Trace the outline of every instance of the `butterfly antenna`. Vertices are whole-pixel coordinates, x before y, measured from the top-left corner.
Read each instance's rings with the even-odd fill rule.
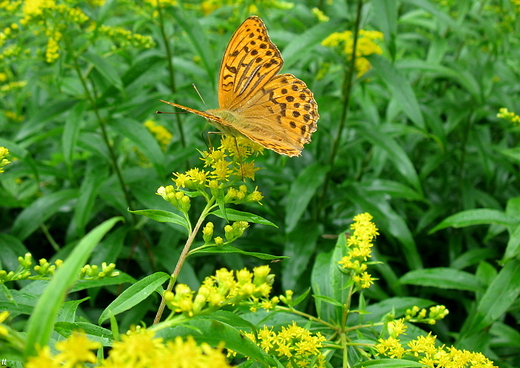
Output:
[[[186,113],[185,111],[175,112],[168,112],[160,111],[156,111],[156,114],[175,114]]]
[[[206,105],[205,101],[202,96],[195,84],[193,83],[192,85],[199,97],[205,106],[207,107],[207,103]]]

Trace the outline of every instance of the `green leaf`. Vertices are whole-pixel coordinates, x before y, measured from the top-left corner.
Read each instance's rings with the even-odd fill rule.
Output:
[[[101,324],[109,318],[110,314],[117,315],[133,307],[138,304],[156,291],[164,282],[170,278],[170,276],[163,272],[158,272],[148,276],[137,282],[124,291],[111,303],[104,310],[98,320],[98,324]]]
[[[393,95],[394,101],[400,106],[402,111],[416,126],[422,130],[425,130],[425,123],[417,98],[409,81],[398,69],[382,56],[378,55],[372,55],[369,59],[374,69],[383,80]]]
[[[114,86],[124,94],[123,84],[121,80],[117,69],[113,66],[105,59],[98,55],[90,52],[83,52],[79,57],[92,64],[101,75],[107,80],[107,84]],[[111,121],[118,121],[115,119]]]
[[[257,361],[268,366],[275,366],[279,367],[274,358],[268,354],[259,346],[246,337],[243,332],[228,324],[214,319],[210,316],[206,317],[196,317],[192,319],[184,326],[180,326],[170,329],[161,330],[157,335],[168,340],[178,336],[186,337],[191,336],[199,343],[204,342],[216,347],[223,341],[225,342],[225,347]]]
[[[153,165],[159,177],[164,177],[167,173],[164,163],[165,161],[165,156],[157,140],[143,124],[137,121],[132,119],[118,118],[111,121],[110,127],[115,130],[121,135],[129,139],[143,154]]]
[[[459,71],[448,67],[430,62],[429,61],[413,59],[414,60],[400,60],[398,63],[399,70],[416,71],[423,73],[429,73],[433,75],[433,77],[438,78],[450,79],[457,83],[467,91],[477,102],[480,98],[479,93],[480,89],[479,84],[474,75],[470,74],[463,70]]]
[[[346,236],[340,236],[337,241],[334,249],[329,252],[318,253],[317,257],[312,270],[311,277],[313,295],[320,296],[315,299],[315,303],[318,313],[318,317],[328,320],[334,320],[340,315],[343,304],[347,299],[348,295],[348,291],[345,286],[349,280],[349,276],[341,272],[340,268],[338,264],[346,250]],[[325,305],[321,301],[326,301]]]
[[[383,193],[389,195],[393,198],[401,198],[409,200],[422,201],[424,200],[424,197],[418,192],[406,184],[397,181],[377,179],[371,182],[367,187],[367,191],[370,192]]]
[[[83,237],[46,287],[29,319],[27,326],[27,338],[25,348],[25,357],[36,355],[36,350],[37,346],[46,346],[51,335],[56,317],[67,292],[76,280],[81,269],[85,264],[93,249],[101,239],[122,217],[115,217],[104,222],[92,230],[84,237]]]
[[[321,295],[313,295],[313,296],[315,299],[323,301],[327,303],[341,308],[342,306],[343,308],[344,304],[330,297],[325,296]]]
[[[291,67],[300,60],[302,52],[307,52],[322,41],[332,33],[342,30],[345,26],[345,20],[340,18],[334,18],[325,23],[320,23],[308,29],[303,33],[296,35],[290,39],[291,41],[282,51],[285,67]]]
[[[206,247],[194,249],[190,252],[190,255],[197,254],[217,254],[236,253],[255,257],[259,259],[267,260],[271,260],[283,258],[288,258],[284,257],[262,253],[245,251],[230,245],[223,245],[221,246],[216,246]]]
[[[503,263],[506,263],[509,259],[517,257],[520,255],[520,225],[515,228],[509,238],[504,256],[502,260]]]
[[[412,233],[403,217],[393,208],[384,194],[379,194],[368,191],[364,185],[359,183],[354,183],[344,189],[346,197],[360,209],[371,214],[381,233],[389,234],[394,237],[399,241],[402,248],[403,255],[408,263],[409,268],[414,269],[422,268],[422,261]]]
[[[518,220],[507,215],[501,211],[490,209],[474,209],[460,212],[445,219],[431,230],[430,229],[429,235],[439,230],[449,227],[459,228],[476,225],[484,225],[495,224],[505,226],[509,226],[517,224]]]
[[[476,312],[469,317],[462,329],[462,334],[466,337],[477,333],[486,328],[501,317],[511,306],[518,298],[520,294],[520,260],[514,259],[507,263],[500,271],[493,281],[489,286],[477,306]]]
[[[472,291],[475,292],[484,291],[484,287],[474,275],[470,273],[450,268],[440,268],[433,268],[410,271],[400,278],[400,282],[404,284],[417,285],[428,287],[435,287],[445,289],[451,289]]]
[[[356,365],[352,368],[374,367],[381,368],[397,368],[418,367],[424,367],[424,365],[418,362],[408,360],[400,359],[373,359],[375,360],[365,361]]]
[[[388,134],[379,126],[367,126],[364,124],[357,124],[356,129],[362,134],[375,146],[383,150],[399,172],[412,187],[419,193],[423,192],[420,181],[414,166],[402,146],[400,145]]]
[[[503,149],[499,150],[499,152],[508,158],[512,161],[518,164],[519,162],[520,164],[520,147],[513,147],[515,148]]]
[[[62,136],[62,148],[65,161],[70,171],[70,166],[72,165],[74,152],[77,148],[77,144],[81,129],[83,116],[85,112],[87,105],[87,101],[82,101],[75,106],[70,113],[67,118]]]
[[[372,2],[374,9],[374,15],[375,19],[378,19],[378,27],[384,35],[384,40],[390,52],[391,58],[394,59],[395,57],[395,42],[397,31],[398,18],[397,1],[395,0],[390,1],[386,0],[375,0]]]
[[[46,195],[40,198],[35,201],[28,207],[24,209],[16,219],[13,225],[12,234],[22,240],[26,239],[30,235],[41,225],[53,215],[60,210],[60,208],[78,196],[79,192],[77,189],[66,189]]]
[[[176,224],[181,226],[185,228],[189,233],[190,229],[190,225],[187,222],[185,218],[172,212],[167,211],[163,210],[148,209],[146,210],[137,210],[133,211],[129,210],[128,212],[147,217],[155,221],[160,222],[167,222]]]
[[[300,281],[302,276],[308,272],[309,263],[316,250],[319,243],[318,239],[323,234],[323,227],[310,221],[299,222],[293,231],[287,235],[283,255],[289,258],[282,263],[282,272],[281,274],[283,290],[291,290],[295,292],[299,292],[301,287]]]
[[[197,17],[187,17],[180,8],[175,11],[170,13],[175,19],[178,24],[186,33],[190,40],[192,45],[200,58],[208,75],[209,81],[215,81],[215,73],[216,67],[214,59],[213,49],[207,40],[208,36],[205,30],[201,25]],[[221,54],[222,50],[218,52]]]
[[[294,228],[307,208],[316,191],[323,183],[330,168],[320,162],[315,162],[315,163],[305,168],[291,185],[287,199],[285,223],[287,228],[286,232],[291,232]]]
[[[436,304],[434,301],[426,299],[413,297],[395,297],[391,298],[388,298],[382,301],[371,304],[366,309],[369,313],[368,319],[371,321],[378,322],[382,321],[385,316],[390,312],[394,313],[396,317],[404,316],[406,311],[407,310],[415,306],[421,308],[425,308]],[[357,323],[355,316],[354,317],[353,323]]]
[[[0,257],[0,269],[8,271],[13,271],[17,269],[20,265],[18,261],[18,257],[21,256],[23,257],[28,251],[24,244],[17,238],[9,234],[0,233],[0,250],[1,248]]]
[[[209,213],[209,214],[231,221],[243,221],[265,225],[272,226],[278,228],[278,226],[271,222],[255,214],[250,213],[236,210],[232,209],[226,208],[226,214],[224,215],[220,209],[214,211]]]
[[[111,331],[105,328],[86,322],[56,322],[55,327],[56,332],[63,336],[67,338],[71,336],[73,331],[80,331],[84,332],[87,337],[90,341],[95,341],[100,343],[104,346],[112,346],[114,339]]]
[[[35,177],[36,182],[40,182],[39,175],[39,171],[38,166],[31,155],[29,151],[24,148],[20,145],[16,143],[0,137],[0,146],[6,147],[9,151],[12,157],[16,157],[22,160],[30,168],[32,172]]]
[[[124,272],[119,275],[114,277],[108,277],[100,279],[92,280],[78,280],[71,289],[70,292],[74,292],[87,289],[106,286],[115,285],[119,285],[125,283],[134,283],[137,281],[132,277]]]
[[[97,212],[93,213],[95,201],[97,197],[100,188],[109,174],[106,164],[97,160],[90,160],[85,175],[80,187],[78,201],[74,213],[74,221],[79,233],[83,235],[88,222],[94,217]]]

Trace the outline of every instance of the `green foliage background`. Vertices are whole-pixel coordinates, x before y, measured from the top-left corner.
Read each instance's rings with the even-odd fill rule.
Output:
[[[342,1],[281,3],[273,1],[232,5],[220,3],[207,15],[197,1],[165,6],[160,12],[150,3],[113,0],[100,7],[81,2],[75,3],[91,20],[83,25],[44,14],[43,23],[29,23],[3,38],[0,72],[6,77],[0,90],[0,145],[9,148],[12,162],[0,176],[0,257],[3,269],[16,269],[16,257],[30,251],[35,258],[64,259],[88,231],[108,218],[121,215],[126,219],[102,240],[88,263],[117,262],[118,268],[138,279],[157,271],[171,273],[187,235],[180,226],[159,224],[130,214],[127,209],[171,209],[155,192],[159,186],[168,184],[172,174],[201,164],[197,150],[205,150],[205,122],[197,115],[155,115],[155,110],[169,110],[157,99],[164,99],[202,110],[206,109],[191,85],[195,84],[211,109],[217,106],[216,83],[220,59],[233,30],[252,13],[262,17],[285,60],[284,70],[307,82],[319,105],[318,129],[300,158],[282,157],[269,150],[255,162],[262,167],[254,182],[265,197],[261,205],[240,208],[275,222],[280,227],[252,226],[235,245],[243,249],[291,257],[271,265],[277,275],[278,290],[293,289],[298,296],[310,286],[310,271],[317,255],[333,248],[336,235],[345,231],[354,215],[369,211],[380,230],[375,259],[385,262],[375,268],[379,282],[364,295],[370,300],[380,301],[399,296],[421,297],[447,306],[451,314],[433,329],[442,341],[470,350],[481,351],[502,367],[520,366],[518,319],[520,220],[518,127],[496,116],[501,107],[520,113],[520,6],[513,1],[395,1],[375,0],[365,2],[358,16],[355,2]],[[329,34],[353,29],[358,18],[360,28],[384,33],[383,54],[368,57],[373,69],[348,85],[351,75],[346,56],[320,44]],[[259,265],[262,261],[236,255],[191,258],[178,280],[196,288],[200,280],[222,266],[234,269]],[[115,287],[83,292],[92,299],[80,307],[85,318],[96,321],[101,311],[120,290]],[[66,23],[59,45],[59,57],[49,64],[45,59],[48,36],[40,30],[57,28]],[[122,329],[143,318],[149,324],[158,301],[149,299],[123,318]],[[165,151],[142,123],[151,118],[174,133]],[[100,31],[102,25],[121,28],[152,38],[154,45]],[[0,30],[20,21],[22,3],[16,9],[0,8]],[[319,9],[331,19],[321,23],[311,9]],[[21,313],[18,324],[23,325],[26,315]]]

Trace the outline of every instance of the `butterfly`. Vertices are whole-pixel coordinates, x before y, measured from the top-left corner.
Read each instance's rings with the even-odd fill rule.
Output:
[[[286,156],[300,156],[304,144],[311,142],[311,134],[317,129],[318,107],[312,92],[308,89],[305,83],[291,74],[278,74],[284,63],[280,52],[277,47],[270,39],[263,21],[258,16],[250,16],[238,28],[233,35],[226,49],[222,59],[218,84],[218,96],[219,108],[205,111],[200,111],[174,103],[161,100],[163,102],[203,117],[223,133],[232,136],[244,136],[266,148]]]

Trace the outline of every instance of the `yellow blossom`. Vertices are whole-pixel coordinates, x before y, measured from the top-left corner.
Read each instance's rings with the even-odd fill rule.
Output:
[[[6,311],[2,311],[4,312],[0,312],[0,336],[7,336],[9,332],[7,328],[1,324],[8,318],[10,312]]]
[[[325,367],[323,356],[320,350],[325,339],[320,333],[314,334],[308,330],[298,326],[294,322],[288,326],[283,326],[279,332],[275,332],[266,326],[262,329],[258,331],[258,339],[256,340],[254,334],[246,333],[246,336],[257,343],[266,353],[274,355],[283,362],[290,362],[287,366],[297,367],[298,366],[304,366],[315,357],[316,361],[314,367]]]
[[[506,108],[500,108],[497,117],[503,119],[507,120],[514,124],[518,126],[520,125],[520,116],[512,112],[511,112]]]
[[[131,330],[121,336],[121,341],[114,342],[112,348],[109,353],[109,357],[104,361],[110,364],[109,366],[119,366],[124,367],[130,365],[137,367],[151,366],[155,364],[154,360],[159,351],[165,349],[162,343],[163,339],[154,337],[154,332],[143,328],[132,328]]]
[[[152,120],[147,120],[144,124],[145,127],[153,134],[163,150],[165,150],[168,144],[172,138],[172,134],[163,126],[159,124],[158,124]]]
[[[96,355],[91,350],[97,349],[101,347],[100,343],[88,340],[87,336],[82,332],[74,331],[72,335],[63,341],[56,343],[56,349],[61,352],[54,358],[61,362],[65,362],[64,367],[74,367],[79,364],[84,362],[97,363]]]
[[[5,158],[9,154],[9,150],[7,148],[0,146],[0,173],[2,173],[4,172],[3,167],[4,167],[10,163],[10,161],[9,160]]]
[[[382,49],[375,41],[383,40],[383,33],[376,31],[360,30],[357,41],[355,67],[358,78],[372,68],[367,58],[365,57],[373,54],[382,54]],[[336,32],[329,35],[326,39],[322,41],[322,45],[327,47],[338,48],[345,54],[346,54],[349,61],[352,57],[354,42],[352,31],[346,31],[342,32]]]
[[[38,355],[29,358],[25,365],[25,368],[39,368],[43,367],[48,368],[61,368],[64,366],[60,362],[53,357],[50,351],[50,346],[45,346],[38,351]]]

